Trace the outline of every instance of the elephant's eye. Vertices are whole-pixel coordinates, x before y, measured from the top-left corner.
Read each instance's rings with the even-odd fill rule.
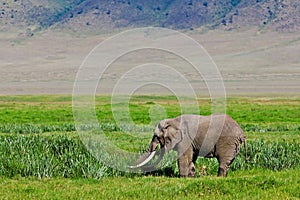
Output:
[[[167,126],[163,128],[162,131],[164,134],[166,132],[169,127],[170,126]]]
[[[170,137],[166,137],[165,140],[165,141],[167,144],[171,142],[171,138]]]

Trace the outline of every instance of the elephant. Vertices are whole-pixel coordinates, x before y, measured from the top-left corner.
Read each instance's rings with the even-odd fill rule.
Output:
[[[175,150],[178,155],[177,165],[178,163],[179,172],[181,177],[195,177],[196,173],[195,168],[195,164],[198,156],[209,158],[217,158],[219,163],[218,176],[226,177],[231,163],[232,163],[239,152],[242,142],[244,144],[246,160],[247,160],[246,141],[246,136],[240,126],[229,115],[223,114],[214,114],[207,116],[189,114],[185,114],[171,119],[165,119],[159,122],[154,131],[154,134],[151,142],[147,150],[136,162],[138,164],[130,168],[142,168],[154,158],[158,151],[158,146],[160,144],[159,157],[153,166],[159,163],[165,153],[171,150]]]

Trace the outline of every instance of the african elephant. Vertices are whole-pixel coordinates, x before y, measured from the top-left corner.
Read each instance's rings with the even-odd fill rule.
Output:
[[[247,160],[246,143],[246,137],[239,125],[230,116],[223,114],[214,114],[209,116],[191,115],[186,114],[170,119],[166,119],[159,122],[154,131],[154,135],[148,149],[137,161],[138,165],[132,166],[132,168],[144,167],[155,155],[159,144],[160,146],[160,153],[158,161],[154,164],[158,164],[162,158],[165,152],[167,152],[173,149],[178,152],[178,165],[181,178],[182,177],[194,177],[196,173],[195,170],[195,163],[198,156],[211,158],[216,157],[219,163],[218,176],[227,176],[230,165],[233,161],[240,150],[240,146],[244,141],[244,146]]]

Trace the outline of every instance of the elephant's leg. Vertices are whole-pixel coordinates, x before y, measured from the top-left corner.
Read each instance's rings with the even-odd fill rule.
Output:
[[[230,164],[233,162],[234,158],[221,158],[223,159],[218,159],[219,163],[218,177],[219,176],[227,177],[229,168],[230,168]]]
[[[218,143],[216,147],[216,152],[219,163],[219,165],[218,176],[222,176],[226,177],[227,176],[230,165],[234,160],[236,156],[240,149],[240,145],[241,143],[239,139],[237,138],[231,139],[233,138],[227,137]]]
[[[179,155],[180,157],[178,159],[178,166],[181,178],[182,177],[194,177],[196,173],[195,172],[195,166],[193,162],[193,148],[191,147],[187,149],[186,152],[181,155]]]

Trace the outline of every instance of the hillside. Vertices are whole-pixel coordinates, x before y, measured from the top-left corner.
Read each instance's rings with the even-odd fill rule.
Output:
[[[179,29],[195,29],[204,26],[210,29],[238,29],[246,27],[255,27],[259,29],[269,29],[281,32],[294,32],[299,30],[300,24],[300,2],[291,0],[197,0],[167,0],[163,1],[155,0],[150,0],[146,1],[140,0],[77,0],[73,1],[69,0],[64,1],[54,0],[2,0],[0,6],[0,31],[15,29],[23,30],[28,36],[32,35],[34,31],[42,29],[51,28],[67,29],[73,31],[109,31],[113,29],[124,28],[147,26],[158,26]]]

